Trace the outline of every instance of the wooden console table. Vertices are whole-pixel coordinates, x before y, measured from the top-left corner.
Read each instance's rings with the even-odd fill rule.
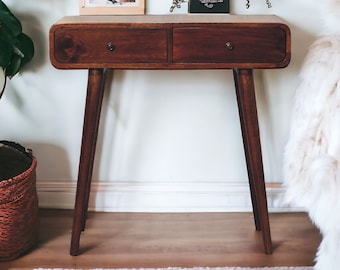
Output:
[[[59,69],[88,69],[88,84],[81,149],[70,254],[78,256],[81,231],[85,229],[92,174],[105,77],[105,69],[229,69],[233,69],[246,160],[256,229],[262,231],[265,253],[271,254],[273,250],[272,246],[268,214],[256,104],[254,86],[253,69],[283,68],[289,64],[291,53],[291,40],[289,28],[277,16],[260,16],[206,15],[197,14],[193,15],[174,15],[94,16],[83,16],[65,17],[50,28],[50,56],[52,64]]]

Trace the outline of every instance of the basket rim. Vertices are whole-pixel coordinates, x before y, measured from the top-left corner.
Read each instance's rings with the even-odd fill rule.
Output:
[[[10,184],[10,183],[18,180],[19,179],[23,179],[27,177],[29,175],[36,169],[37,165],[37,161],[35,157],[32,157],[32,162],[29,168],[21,173],[11,178],[1,180],[0,183],[0,187],[2,187],[4,182],[5,183]]]
[[[2,179],[0,182],[0,186],[1,188],[11,184],[13,182],[17,181],[21,179],[25,179],[27,177],[35,170],[37,166],[37,162],[36,158],[32,155],[32,151],[29,149],[27,149],[20,145],[20,144],[8,141],[0,141],[0,147],[4,147],[12,150],[18,153],[24,157],[27,158],[28,162],[30,163],[28,168],[21,173],[10,178],[6,179]]]

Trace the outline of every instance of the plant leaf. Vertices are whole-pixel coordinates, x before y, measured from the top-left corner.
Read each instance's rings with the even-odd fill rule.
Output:
[[[5,75],[11,78],[20,71],[22,67],[26,64],[33,58],[34,52],[34,45],[30,37],[23,33],[22,32],[22,27],[21,23],[9,9],[4,2],[0,0],[0,65],[5,73]]]
[[[22,26],[20,22],[11,12],[5,4],[1,1],[0,2],[0,39],[5,40],[12,39],[17,36],[22,32]]]
[[[12,46],[7,43],[3,41],[0,41],[0,67],[6,67],[10,62],[11,56],[12,58],[12,53],[13,51]]]
[[[16,45],[16,48],[20,51],[22,58],[21,64],[20,67],[21,68],[33,58],[34,54],[34,46],[33,42],[30,37],[23,33],[21,33],[18,37],[18,41]]]
[[[15,54],[13,54],[12,59],[11,57],[10,64],[6,67],[5,71],[5,75],[11,78],[15,75],[20,71],[22,59],[19,55]]]

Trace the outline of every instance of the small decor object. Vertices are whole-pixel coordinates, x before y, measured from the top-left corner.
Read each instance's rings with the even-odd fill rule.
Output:
[[[170,12],[173,12],[175,8],[180,9],[182,5],[180,5],[186,1],[187,0],[173,0],[173,2],[170,8]]]
[[[38,199],[36,189],[36,171],[37,161],[32,155],[31,151],[27,150],[19,144],[6,141],[0,141],[0,232],[0,261],[6,261],[14,259],[25,253],[36,244],[38,236]]]
[[[189,13],[230,13],[230,11],[229,0],[189,0]]]
[[[79,9],[80,15],[118,15],[139,14],[145,14],[145,0],[79,0]]]
[[[270,0],[266,0],[267,7],[270,8],[272,7],[271,1]],[[246,8],[249,9],[251,5],[250,4],[250,0],[246,0]]]

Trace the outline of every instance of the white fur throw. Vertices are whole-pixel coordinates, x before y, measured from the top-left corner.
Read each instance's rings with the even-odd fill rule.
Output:
[[[287,200],[305,207],[311,219],[321,231],[323,238],[317,256],[315,270],[340,270],[340,264],[340,36],[334,35],[329,35],[320,38],[311,46],[304,63],[301,73],[301,83],[296,93],[291,126],[291,132],[284,156],[284,176],[287,189]]]

